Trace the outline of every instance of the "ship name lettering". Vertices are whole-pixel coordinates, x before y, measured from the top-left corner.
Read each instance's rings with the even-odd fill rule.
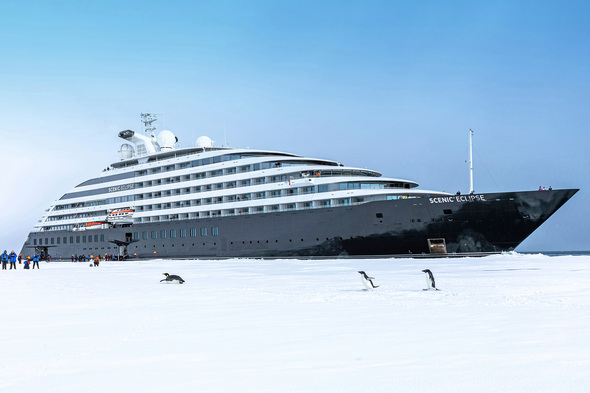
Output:
[[[134,184],[132,183],[129,184],[117,186],[109,187],[108,192],[115,192],[128,190],[134,188]]]
[[[459,203],[479,201],[486,201],[485,196],[483,195],[456,195],[458,196],[441,197],[429,198],[430,203],[435,203],[433,204],[442,203],[452,203],[454,202]]]

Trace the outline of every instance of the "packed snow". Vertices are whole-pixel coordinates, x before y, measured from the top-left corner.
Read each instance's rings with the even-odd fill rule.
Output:
[[[99,267],[89,267],[89,263],[42,262],[39,270],[0,271],[1,318],[0,325],[0,391],[9,392],[421,392],[582,392],[590,386],[590,257],[509,254],[477,258],[417,259],[256,260],[257,259],[102,262]],[[376,290],[364,290],[359,269],[375,278]],[[439,291],[426,291],[425,268],[432,270]],[[178,275],[186,281],[183,285],[161,283],[164,272]]]

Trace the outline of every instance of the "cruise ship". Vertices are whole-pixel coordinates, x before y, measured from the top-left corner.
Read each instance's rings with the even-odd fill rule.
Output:
[[[118,136],[125,141],[119,149],[120,160],[112,164],[95,177],[78,184],[50,205],[26,239],[21,254],[66,259],[80,255],[111,256],[122,258],[179,258],[371,256],[411,255],[415,256],[480,255],[513,250],[579,190],[573,189],[542,191],[455,194],[420,189],[415,181],[384,176],[376,171],[346,166],[337,161],[304,157],[286,152],[224,147],[215,147],[210,137],[199,137],[193,147],[179,148],[176,136],[167,129],[156,134],[156,114],[142,114],[143,132],[121,131]]]

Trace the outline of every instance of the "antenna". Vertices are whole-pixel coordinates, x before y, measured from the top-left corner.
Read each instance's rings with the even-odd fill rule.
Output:
[[[472,155],[473,157],[472,150],[472,139],[474,132],[474,131],[470,129],[469,146],[469,152],[470,158],[469,156],[470,172],[470,193],[474,193],[473,173],[473,160]]]
[[[144,132],[148,135],[154,135],[154,130],[155,132],[156,128],[152,123],[158,120],[157,119],[158,114],[154,113],[141,113],[141,120],[144,124],[145,129]]]

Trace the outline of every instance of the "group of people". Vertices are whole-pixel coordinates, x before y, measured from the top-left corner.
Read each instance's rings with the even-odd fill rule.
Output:
[[[72,253],[71,257],[71,261],[73,262],[77,262],[94,261],[97,257],[99,260],[105,261],[109,261],[122,260],[127,257],[125,256],[118,256],[114,254],[108,255],[107,253],[103,256],[97,255],[96,257],[93,255],[73,255]]]
[[[543,186],[540,186],[538,190],[539,191],[552,190],[552,188],[550,185],[547,189]]]
[[[10,263],[10,269],[8,270],[17,269],[16,264],[17,260],[22,265],[22,254],[17,255],[13,250],[9,253],[5,250],[0,256],[0,260],[2,263],[2,270],[7,270],[7,264]],[[37,252],[32,259],[33,265],[32,267],[34,270],[35,266],[39,269],[39,261],[41,258]],[[31,258],[30,256],[27,256],[24,263],[24,269],[30,269]]]

